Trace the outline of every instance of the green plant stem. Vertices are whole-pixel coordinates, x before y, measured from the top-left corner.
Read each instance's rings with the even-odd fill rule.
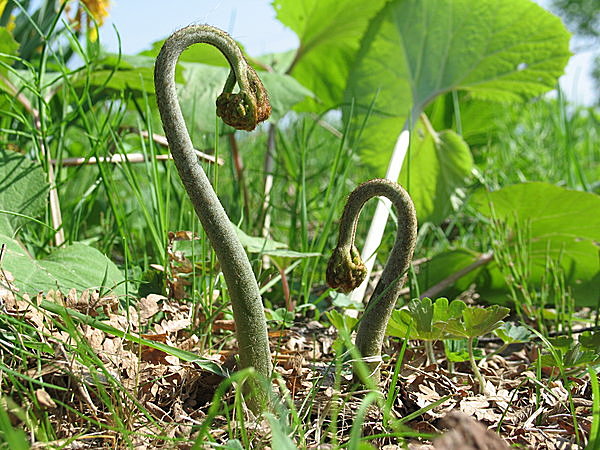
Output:
[[[337,246],[334,250],[327,269],[327,281],[332,288],[347,292],[359,286],[367,273],[354,244],[356,229],[360,213],[365,203],[373,197],[383,196],[390,200],[397,211],[398,223],[396,240],[382,274],[359,324],[356,340],[356,346],[370,369],[375,382],[379,380],[379,368],[381,361],[381,351],[388,322],[405,279],[405,275],[412,259],[417,233],[417,221],[414,206],[408,193],[397,183],[383,179],[375,179],[362,184],[351,193],[346,204],[340,224],[340,232]]]
[[[475,360],[473,348],[473,344],[474,338],[470,337],[467,341],[468,350],[471,367],[473,372],[479,383],[480,389],[480,393],[483,394],[485,393],[485,381],[479,369]]]
[[[600,447],[600,388],[597,375],[594,368],[588,366],[588,371],[590,378],[590,382],[592,393],[592,422],[589,436],[588,449],[594,449]]]
[[[428,363],[429,364],[437,364],[437,360],[434,352],[433,345],[432,341],[428,340],[424,340],[424,345],[426,352]]]
[[[225,211],[197,159],[178,101],[175,82],[175,69],[178,58],[185,49],[196,43],[206,43],[214,46],[224,54],[232,69],[223,93],[219,96],[217,113],[226,121],[233,122],[242,129],[253,129],[260,120],[264,120],[265,109],[270,109],[266,95],[255,72],[248,65],[235,41],[224,32],[209,26],[189,26],[178,31],[166,40],[157,58],[155,69],[155,85],[158,106],[165,132],[175,164],[189,197],[220,262],[231,300],[239,347],[240,368],[252,367],[260,374],[269,378],[272,369],[265,314],[257,283],[247,256]],[[229,94],[236,80],[241,91],[236,94]]]

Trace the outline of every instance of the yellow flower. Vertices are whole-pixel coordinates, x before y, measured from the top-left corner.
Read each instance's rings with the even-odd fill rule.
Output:
[[[109,13],[108,11],[110,7],[110,0],[81,0],[100,27],[104,22],[105,18],[108,17]]]
[[[90,41],[96,41],[98,37],[97,35],[97,31],[94,20],[98,27],[103,25],[104,21],[109,14],[109,10],[111,2],[110,0],[78,0],[78,4],[73,18],[68,18],[76,30],[81,30],[83,21],[82,19],[85,12],[86,18],[86,24]],[[71,11],[70,4],[65,9],[67,14]],[[62,0],[66,2],[70,0]]]
[[[12,34],[16,26],[16,16],[13,14],[11,14],[9,18],[9,20],[6,26],[6,29]]]
[[[12,34],[13,31],[16,25],[15,21],[16,19],[15,15],[11,14],[8,22],[6,25],[6,29]],[[0,15],[2,15],[8,2],[8,0],[0,0]]]

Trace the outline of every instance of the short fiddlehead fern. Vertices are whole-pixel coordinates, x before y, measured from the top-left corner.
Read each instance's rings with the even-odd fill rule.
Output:
[[[374,379],[378,381],[382,347],[388,322],[397,300],[413,255],[417,232],[417,221],[414,206],[408,193],[399,184],[383,179],[376,179],[361,184],[349,196],[341,219],[338,243],[329,261],[327,269],[327,282],[333,288],[347,293],[359,286],[366,275],[366,269],[354,244],[355,234],[359,216],[364,204],[373,197],[380,196],[388,198],[394,206],[398,215],[398,224],[396,240],[379,281],[360,321],[356,338],[356,346],[371,372]]]
[[[217,114],[226,123],[238,129],[253,130],[259,122],[266,120],[271,112],[266,91],[256,73],[248,64],[236,43],[227,33],[208,25],[197,25],[178,30],[166,40],[157,58],[155,68],[155,87],[158,105],[164,129],[176,167],[196,212],[220,262],[231,300],[239,347],[240,367],[254,367],[258,373],[268,377],[272,369],[266,322],[263,306],[257,283],[247,256],[231,223],[204,171],[197,161],[178,101],[175,82],[175,68],[180,54],[191,45],[198,43],[210,44],[220,50],[228,60],[231,70],[222,94],[217,98]],[[236,83],[239,87],[239,92],[231,93]]]

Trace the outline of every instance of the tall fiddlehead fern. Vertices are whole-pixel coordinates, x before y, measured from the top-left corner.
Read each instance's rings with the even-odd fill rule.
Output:
[[[388,198],[395,208],[398,216],[398,225],[396,239],[380,279],[373,293],[359,324],[356,339],[356,345],[364,361],[370,369],[373,378],[378,382],[382,347],[388,322],[405,279],[413,254],[417,232],[417,221],[414,206],[408,193],[399,184],[383,179],[376,179],[361,184],[349,195],[340,223],[340,232],[337,245],[329,261],[327,269],[327,282],[333,288],[346,293],[351,291],[360,285],[366,276],[366,269],[354,244],[355,234],[359,216],[364,204],[373,197],[380,196]]]
[[[175,68],[180,54],[192,44],[203,43],[212,45],[221,51],[228,61],[231,69],[222,94],[217,99],[217,114],[226,123],[238,129],[253,130],[259,122],[266,120],[271,113],[267,94],[255,71],[249,66],[237,44],[227,33],[207,25],[195,25],[177,31],[166,40],[157,58],[154,72],[157,101],[164,129],[176,167],[195,210],[219,260],[231,299],[239,347],[240,367],[254,367],[258,373],[268,377],[272,369],[266,322],[263,306],[257,283],[247,256],[231,223],[196,156],[186,127],[177,96],[175,80]],[[231,92],[237,83],[240,92]]]

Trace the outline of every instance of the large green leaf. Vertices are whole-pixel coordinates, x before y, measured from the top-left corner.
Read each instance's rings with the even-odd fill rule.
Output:
[[[182,109],[187,119],[191,134],[209,132],[214,132],[216,116],[215,103],[217,97],[222,92],[225,81],[230,70],[227,60],[219,50],[211,45],[193,45],[180,55],[177,73],[177,82],[181,84],[178,92]],[[304,87],[292,77],[287,75],[280,70],[269,72],[261,70],[259,75],[268,93],[272,109],[272,118],[278,120],[292,109],[294,105],[308,97],[314,97],[313,93]],[[164,43],[163,39],[152,44],[152,49],[145,51],[134,57],[127,57],[126,63],[134,63],[139,58],[139,65],[143,65],[147,58],[154,61]],[[265,64],[262,60],[250,58],[244,51],[242,46],[238,44],[253,67],[258,71]],[[265,61],[269,65],[275,64],[273,55]],[[289,54],[285,59],[290,60]]]
[[[415,205],[419,223],[430,222],[438,224],[461,202],[462,196],[461,189],[466,186],[466,180],[472,171],[473,161],[471,153],[467,145],[458,134],[450,130],[436,133],[429,127],[423,127],[421,121],[412,137],[407,161],[403,166],[399,181],[408,190]],[[380,158],[374,154],[371,159]],[[382,165],[387,164],[382,160]]]
[[[64,248],[58,249],[44,259],[38,260],[31,257],[18,241],[0,233],[0,242],[6,245],[5,254],[2,265],[3,270],[10,272],[15,278],[14,283],[21,293],[35,294],[40,291],[59,290],[66,292],[73,288],[79,291],[90,289],[99,289],[104,292],[110,290],[117,295],[125,295],[125,288],[121,271],[104,255],[97,250],[81,243],[76,243]]]
[[[274,0],[273,5],[276,11],[277,19],[297,33],[300,40],[300,45],[290,72],[298,81],[316,95],[319,103],[305,102],[301,105],[304,110],[325,110],[338,105],[342,102],[351,63],[359,47],[360,40],[370,20],[383,6],[385,0],[372,0],[368,2],[361,0],[302,0]]]
[[[547,257],[559,262],[564,272],[565,281],[572,290],[577,303],[581,305],[596,305],[600,288],[600,264],[598,260],[600,235],[600,196],[590,193],[570,190],[545,183],[538,182],[513,185],[494,192],[479,190],[469,202],[485,216],[499,220],[514,233],[519,230],[525,237],[524,244],[528,250],[531,273],[529,281],[535,286],[547,275]],[[495,264],[490,264],[484,276],[494,283],[479,283],[483,289],[482,294],[507,289]],[[513,247],[516,242],[510,241],[508,246]]]
[[[462,248],[457,249],[450,250],[437,254],[428,261],[420,265],[417,274],[417,280],[420,292],[424,292],[455,273],[475,262],[481,255],[468,249]],[[443,290],[440,294],[454,297],[469,286],[474,281],[474,277],[483,269],[479,269],[467,274],[456,282],[454,286],[458,285],[457,289],[451,289],[454,287],[449,285],[448,289]]]
[[[78,88],[90,86],[96,95],[109,95],[115,92],[121,92],[128,90],[138,95],[154,93],[154,70],[155,58],[138,55],[120,55],[108,53],[97,61],[94,70],[90,71],[84,70],[76,72],[71,79],[71,84]],[[179,69],[176,73],[176,81],[181,83],[182,79]],[[102,92],[98,92],[98,88],[102,88]]]
[[[97,88],[102,88],[105,95],[114,92],[122,92],[128,90],[138,94],[145,93],[154,94],[153,69],[148,67],[137,67],[139,68],[123,70],[104,69],[94,71],[88,75],[73,80],[73,86],[78,87],[83,87],[87,82],[91,86]]]
[[[2,261],[2,269],[11,273],[15,277],[14,284],[22,292],[33,294],[51,289],[61,289],[64,293],[73,288],[81,291],[86,289],[95,288],[113,289],[114,293],[121,295],[125,293],[122,273],[109,259],[97,250],[82,244],[76,244],[56,250],[45,259],[37,260],[33,258],[17,238],[21,228],[45,212],[47,205],[48,185],[43,170],[40,165],[19,154],[0,150],[0,203],[2,210],[0,214],[0,244],[6,245]]]
[[[488,100],[473,99],[470,94],[466,93],[457,95],[458,107],[454,102],[454,93],[449,93],[440,96],[425,109],[425,111],[435,130],[454,129],[460,129],[461,136],[469,146],[484,146],[490,144],[490,136],[498,127],[498,117],[505,113],[507,105]]]
[[[362,41],[361,47],[350,75],[346,93],[347,102],[354,100],[359,107],[354,111],[352,130],[358,131],[367,113],[371,115],[362,134],[359,149],[365,162],[369,162],[374,150],[388,157],[377,159],[387,161],[406,119],[411,115],[416,116],[432,100],[439,95],[452,90],[466,90],[475,98],[505,101],[525,99],[553,89],[570,55],[568,48],[569,34],[559,19],[529,0],[393,0],[386,5],[371,23]],[[367,109],[374,99],[373,109]],[[345,114],[346,121],[351,119]]]
[[[289,258],[294,259],[321,256],[321,253],[309,252],[300,252],[288,249],[287,245],[272,239],[263,237],[254,237],[247,234],[241,229],[234,225],[237,234],[243,246],[247,252],[260,254],[278,258]]]
[[[533,334],[527,327],[513,324],[509,322],[505,322],[501,326],[494,330],[494,334],[502,339],[505,344],[522,343],[528,342],[532,338]]]
[[[0,233],[12,236],[20,226],[24,225],[29,220],[22,216],[37,217],[43,214],[47,204],[48,186],[44,172],[41,166],[35,163],[19,154],[0,149],[0,211]]]

